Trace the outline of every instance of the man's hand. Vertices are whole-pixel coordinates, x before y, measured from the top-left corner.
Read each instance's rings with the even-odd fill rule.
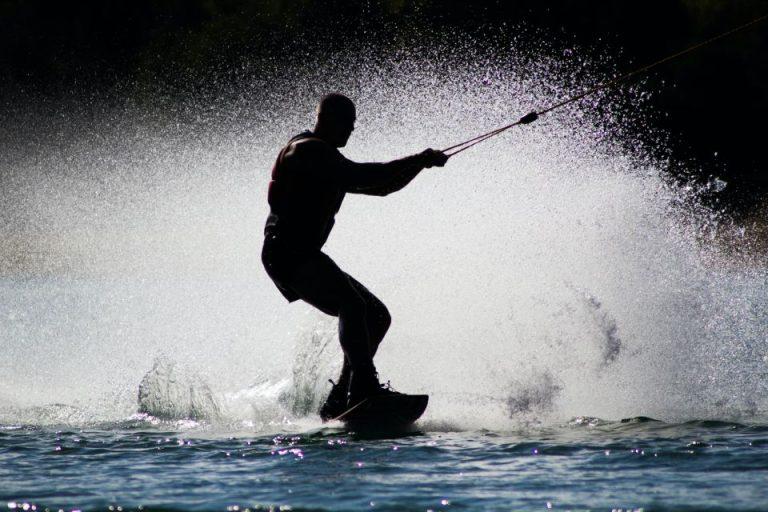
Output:
[[[447,161],[449,157],[440,151],[430,148],[419,154],[423,159],[424,167],[429,168],[436,166],[439,167],[443,167]]]

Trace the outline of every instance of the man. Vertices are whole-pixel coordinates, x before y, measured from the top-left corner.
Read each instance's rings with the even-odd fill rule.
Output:
[[[324,96],[319,104],[315,127],[296,136],[281,150],[273,167],[268,195],[270,211],[266,224],[262,260],[267,272],[282,294],[291,302],[300,299],[322,311],[339,319],[339,339],[345,356],[341,373],[320,411],[323,420],[334,418],[356,403],[370,396],[393,392],[379,383],[373,358],[392,320],[385,305],[361,284],[343,271],[321,250],[329,235],[346,192],[383,196],[402,189],[425,168],[444,165],[449,157],[439,151],[428,149],[419,154],[386,163],[355,163],[345,158],[337,149],[345,146],[354,128],[356,116],[354,103],[344,95],[335,93]]]

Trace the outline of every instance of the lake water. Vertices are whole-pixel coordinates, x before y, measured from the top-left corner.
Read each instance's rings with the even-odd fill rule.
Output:
[[[0,432],[1,496],[9,509],[35,505],[38,510],[208,510],[386,510],[390,511],[465,510],[619,510],[762,511],[768,503],[768,426],[709,421],[670,424],[640,418],[622,422],[605,422],[592,418],[579,418],[566,424],[515,432],[472,431],[442,432],[427,429],[389,438],[366,439],[336,428],[297,429],[288,426],[269,435],[241,431],[227,434],[189,425],[184,428],[154,425],[138,420],[83,429],[56,429],[4,426]]]

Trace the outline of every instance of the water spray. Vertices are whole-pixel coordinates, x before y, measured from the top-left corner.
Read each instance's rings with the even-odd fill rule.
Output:
[[[451,146],[442,150],[449,158],[473,146],[498,135],[518,125],[529,124],[533,122],[543,115],[592,95],[602,90],[607,90],[615,88],[632,78],[645,73],[660,65],[668,62],[706,46],[714,42],[741,31],[768,19],[768,13],[746,23],[656,61],[638,68],[616,78],[601,83],[581,93],[539,111],[532,111],[517,121]]]

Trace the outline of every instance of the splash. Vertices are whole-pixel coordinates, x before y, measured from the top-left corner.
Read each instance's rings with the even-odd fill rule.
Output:
[[[152,368],[141,380],[138,390],[138,412],[162,419],[170,420],[183,419],[216,421],[221,415],[220,407],[207,382],[195,373],[186,372],[179,368],[175,362],[163,357],[156,360]]]
[[[250,426],[312,418],[342,357],[333,337],[334,323],[302,304],[286,305],[264,274],[258,258],[268,170],[278,149],[291,135],[308,127],[320,93],[343,90],[358,103],[358,127],[345,153],[355,160],[383,160],[447,145],[504,124],[522,113],[557,101],[603,78],[610,62],[571,51],[557,56],[531,45],[489,48],[471,40],[464,44],[399,51],[360,49],[331,61],[289,62],[280,74],[234,83],[224,99],[192,98],[181,103],[127,104],[116,111],[88,104],[44,137],[22,129],[28,139],[8,147],[3,185],[0,322],[3,422],[35,422],[19,413],[54,403],[77,405],[93,422],[143,411],[167,417],[250,421]],[[400,390],[433,395],[424,425],[440,428],[510,428],[522,415],[544,423],[585,416],[612,419],[642,415],[667,420],[748,418],[767,413],[768,311],[765,267],[739,263],[709,239],[718,217],[696,202],[696,191],[668,184],[662,147],[644,147],[633,134],[641,124],[645,92],[641,87],[598,97],[543,118],[535,124],[494,139],[451,160],[445,168],[426,171],[406,190],[385,199],[348,196],[326,251],[386,302],[395,321],[377,359],[378,370]],[[172,380],[154,365],[159,354],[168,354],[172,363],[193,368],[200,379],[158,392]]]

